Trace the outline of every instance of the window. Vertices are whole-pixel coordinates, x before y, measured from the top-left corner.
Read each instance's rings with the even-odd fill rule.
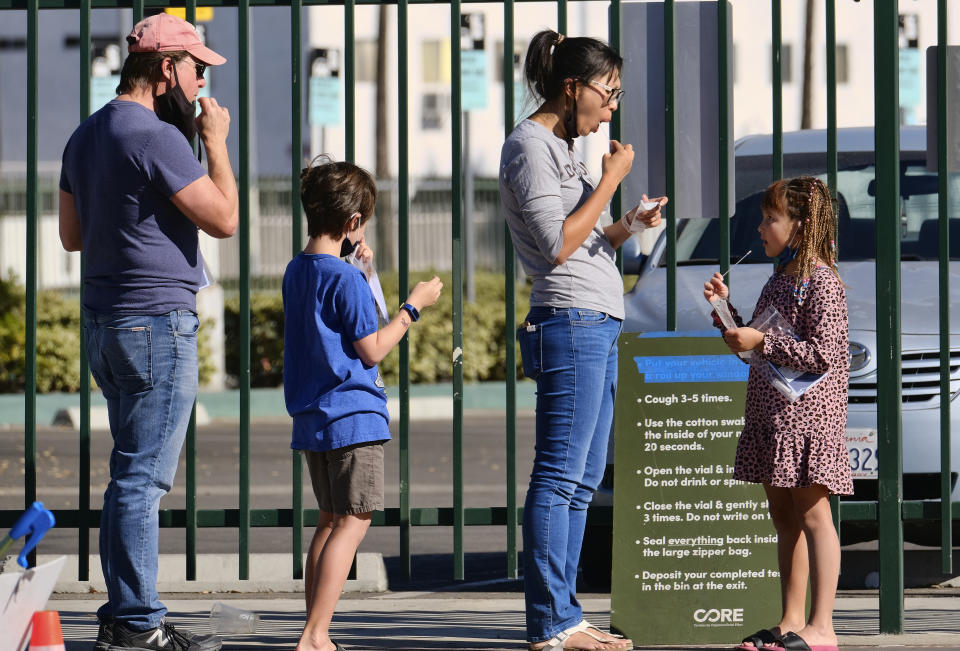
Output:
[[[836,54],[835,58],[836,66],[836,83],[843,84],[849,83],[849,50],[847,44],[838,44],[836,48]]]
[[[426,93],[422,96],[421,113],[421,128],[424,130],[437,130],[443,128],[444,123],[449,110],[449,95],[438,93]]]
[[[449,83],[450,79],[449,68],[450,64],[449,47],[449,39],[441,40],[426,40],[422,44],[423,83]]]
[[[793,82],[792,67],[792,45],[785,43],[781,43],[781,60],[782,82],[785,84]],[[772,45],[770,49],[771,54],[770,59],[771,63],[770,76],[772,82],[774,74],[773,71],[772,54],[773,50]]]
[[[355,78],[357,82],[376,82],[377,64],[377,39],[357,39],[355,43]]]

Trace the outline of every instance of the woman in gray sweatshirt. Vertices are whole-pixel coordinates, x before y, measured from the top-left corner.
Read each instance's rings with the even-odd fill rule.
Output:
[[[620,81],[622,58],[606,44],[593,38],[567,38],[548,29],[533,37],[526,56],[525,75],[531,91],[544,101],[537,110],[515,128],[502,147],[499,177],[500,197],[518,256],[531,280],[530,311],[518,332],[525,375],[537,381],[536,452],[523,516],[523,542],[527,635],[532,650],[632,648],[632,643],[588,624],[574,592],[588,505],[604,473],[617,381],[617,342],[624,313],[622,280],[615,263],[615,250],[637,230],[658,224],[665,196],[643,203],[615,223],[605,209],[633,163],[633,147],[610,140],[610,153],[603,155],[601,180],[595,185],[581,156],[574,150],[574,138],[597,132],[602,124],[610,121],[623,93]]]

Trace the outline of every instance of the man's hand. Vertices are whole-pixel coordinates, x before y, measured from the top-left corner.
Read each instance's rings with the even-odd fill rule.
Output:
[[[201,109],[200,115],[196,117],[195,121],[199,134],[206,144],[213,142],[225,142],[229,131],[230,117],[228,110],[218,104],[215,98],[209,97],[198,98]]]
[[[764,334],[754,328],[746,327],[740,327],[726,330],[723,335],[723,339],[727,344],[732,353],[738,353],[743,352],[763,346]]]

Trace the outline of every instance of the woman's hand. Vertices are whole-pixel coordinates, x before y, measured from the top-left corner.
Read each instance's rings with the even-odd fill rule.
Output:
[[[723,334],[723,338],[732,353],[738,353],[743,352],[763,346],[764,334],[754,328],[746,327],[727,329]]]
[[[620,221],[621,226],[630,234],[636,233],[648,228],[653,228],[659,225],[661,221],[660,208],[668,202],[668,198],[664,196],[650,199],[643,193],[641,203],[626,213]],[[644,205],[656,204],[651,209],[644,210]]]
[[[729,295],[729,290],[723,281],[723,277],[719,272],[715,272],[708,282],[704,286],[704,296],[707,301],[712,303],[717,300],[727,299]]]
[[[602,166],[602,177],[608,177],[618,185],[626,176],[631,170],[634,152],[631,144],[623,145],[615,140],[610,140],[610,153],[603,155]]]

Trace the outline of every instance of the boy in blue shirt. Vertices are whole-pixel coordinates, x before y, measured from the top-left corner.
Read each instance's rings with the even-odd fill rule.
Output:
[[[373,178],[364,170],[348,162],[326,162],[306,168],[301,175],[301,198],[307,218],[309,243],[287,266],[282,284],[285,321],[284,346],[284,391],[287,410],[293,419],[292,449],[303,450],[321,515],[310,546],[305,579],[307,621],[297,650],[334,651],[342,647],[328,638],[330,623],[357,549],[370,524],[372,511],[383,509],[383,443],[390,439],[386,393],[376,365],[394,348],[423,309],[437,302],[443,285],[437,277],[417,285],[391,321],[379,330],[375,300],[363,272],[340,259],[359,246],[359,256],[369,259],[373,253],[363,243],[364,228],[373,213],[377,191]]]

